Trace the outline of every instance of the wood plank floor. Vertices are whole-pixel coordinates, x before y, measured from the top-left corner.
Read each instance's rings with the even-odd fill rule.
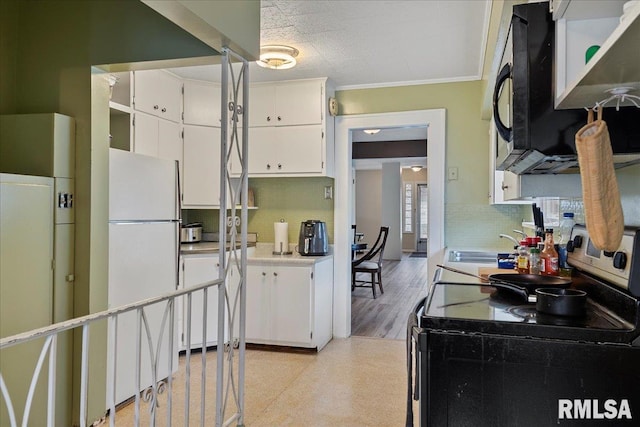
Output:
[[[358,336],[405,340],[406,336],[407,317],[420,298],[426,296],[428,286],[427,269],[427,258],[411,258],[409,253],[404,253],[401,261],[393,261],[385,260],[382,269],[382,282],[385,293],[381,295],[377,289],[377,298],[373,299],[371,288],[356,288],[352,293],[352,305],[351,309],[352,335]]]

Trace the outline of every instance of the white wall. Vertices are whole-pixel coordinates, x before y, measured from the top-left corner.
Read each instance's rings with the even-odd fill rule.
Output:
[[[355,208],[357,231],[364,233],[363,241],[373,245],[381,224],[382,188],[382,175],[380,170],[358,170],[355,175]]]
[[[402,256],[402,219],[401,221],[402,193],[401,167],[399,162],[391,162],[382,164],[382,195],[383,199],[382,204],[381,219],[382,225],[390,227],[384,254],[384,259],[400,260]]]

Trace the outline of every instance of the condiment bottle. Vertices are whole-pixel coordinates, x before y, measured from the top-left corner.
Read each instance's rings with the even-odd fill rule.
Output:
[[[540,274],[545,275],[549,275],[556,276],[559,274],[558,267],[558,254],[554,246],[553,233],[553,229],[546,229],[545,234],[544,247],[540,255],[541,259],[541,270]]]
[[[518,254],[516,261],[516,269],[518,273],[525,274],[529,273],[529,258],[530,256],[526,240],[520,241],[520,245],[517,249]]]
[[[531,247],[530,249],[529,272],[529,274],[536,274],[536,275],[540,274],[541,264],[540,254],[540,250],[535,247]]]

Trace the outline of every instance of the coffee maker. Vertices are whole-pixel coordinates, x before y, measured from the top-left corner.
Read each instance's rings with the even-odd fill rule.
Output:
[[[328,241],[326,225],[323,221],[315,220],[307,220],[302,222],[300,227],[298,251],[302,256],[322,256],[328,254]]]

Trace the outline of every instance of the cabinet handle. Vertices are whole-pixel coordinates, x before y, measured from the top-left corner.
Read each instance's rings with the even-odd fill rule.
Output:
[[[267,116],[267,122],[270,122],[271,121],[271,117],[269,116]]]
[[[266,276],[266,272],[262,272],[262,276]]]
[[[267,168],[268,170],[272,167],[271,166],[270,164],[267,164]]]
[[[279,162],[278,167],[279,170],[282,169],[282,166]]]
[[[501,188],[503,191],[509,188],[509,186],[504,184],[505,183],[502,183]]]
[[[166,112],[166,108],[162,108],[161,112],[162,111],[164,114]]]
[[[159,106],[158,105],[154,105],[153,108],[154,110],[158,110],[159,108]]]
[[[273,275],[277,277],[278,276],[277,272],[274,272]]]
[[[280,115],[279,117],[278,115],[277,120],[280,121],[282,120]]]

